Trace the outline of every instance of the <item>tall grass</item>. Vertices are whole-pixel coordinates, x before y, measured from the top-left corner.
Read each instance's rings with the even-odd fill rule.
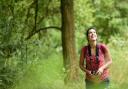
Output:
[[[63,67],[62,67],[63,65],[62,58],[61,54],[53,54],[55,55],[51,55],[47,58],[49,59],[41,59],[38,63],[34,63],[25,74],[21,80],[19,80],[19,82],[15,84],[15,87],[14,85],[13,89],[62,89],[60,88],[64,86],[64,85],[62,77],[63,75]]]
[[[128,76],[128,70],[127,72],[128,66],[128,53],[127,51],[128,47],[127,40],[121,40],[118,38],[116,39],[119,39],[109,45],[111,49],[110,49],[113,61],[111,68],[111,72],[110,70],[111,76],[111,88],[114,89],[127,89],[128,81],[127,74]]]
[[[83,72],[80,72],[80,81],[74,83],[73,81],[70,85],[65,85],[63,79],[64,81],[64,75],[63,64],[62,55],[61,53],[55,54],[55,53],[52,55],[48,55],[50,56],[46,59],[43,59],[43,58],[38,62],[33,64],[29,69],[19,81],[20,82],[17,82],[13,88],[14,89],[85,89],[84,75]],[[117,39],[116,41],[118,42],[113,42],[109,44],[108,45],[112,56],[113,62],[113,63],[110,68],[111,86],[110,84],[111,89],[127,89],[128,81],[127,74],[128,76],[128,70],[127,72],[128,66],[128,54],[127,50],[128,46],[124,45],[120,45],[120,42],[119,44]]]

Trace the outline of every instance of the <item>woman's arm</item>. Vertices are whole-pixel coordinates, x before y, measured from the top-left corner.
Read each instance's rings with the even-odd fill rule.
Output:
[[[85,65],[84,62],[84,49],[81,50],[79,65],[81,70],[87,73],[91,74],[91,71],[87,70]]]
[[[104,52],[105,50],[104,55],[105,64],[101,67],[99,69],[97,72],[98,74],[102,74],[104,69],[108,68],[112,63],[112,60],[109,49],[108,48],[104,46]]]

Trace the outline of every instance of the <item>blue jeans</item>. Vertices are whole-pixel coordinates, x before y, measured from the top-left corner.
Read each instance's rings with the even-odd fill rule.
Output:
[[[102,83],[96,84],[88,80],[85,80],[86,84],[86,89],[109,89],[109,86],[110,80],[111,79],[107,78],[106,79],[101,82]]]

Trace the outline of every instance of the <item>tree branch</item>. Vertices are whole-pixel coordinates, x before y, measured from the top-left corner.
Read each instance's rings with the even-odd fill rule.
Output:
[[[35,18],[34,16],[35,20],[35,24],[34,28],[36,29],[33,30],[36,30],[37,26],[37,22],[38,10],[38,0],[35,0]]]
[[[61,28],[59,27],[54,26],[51,26],[47,27],[41,28],[37,30],[35,30],[35,31],[30,33],[25,39],[26,40],[30,39],[32,36],[40,32],[41,31],[49,29],[55,29],[61,31]]]

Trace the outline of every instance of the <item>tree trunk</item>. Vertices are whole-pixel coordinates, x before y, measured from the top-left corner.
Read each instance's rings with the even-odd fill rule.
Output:
[[[76,51],[75,46],[75,35],[74,24],[73,5],[73,0],[61,0],[61,6],[62,22],[62,39],[63,55],[64,65],[66,72],[65,70],[67,77],[66,75],[65,81],[66,83],[71,80],[72,81],[73,79],[73,81],[78,79],[78,64]]]

